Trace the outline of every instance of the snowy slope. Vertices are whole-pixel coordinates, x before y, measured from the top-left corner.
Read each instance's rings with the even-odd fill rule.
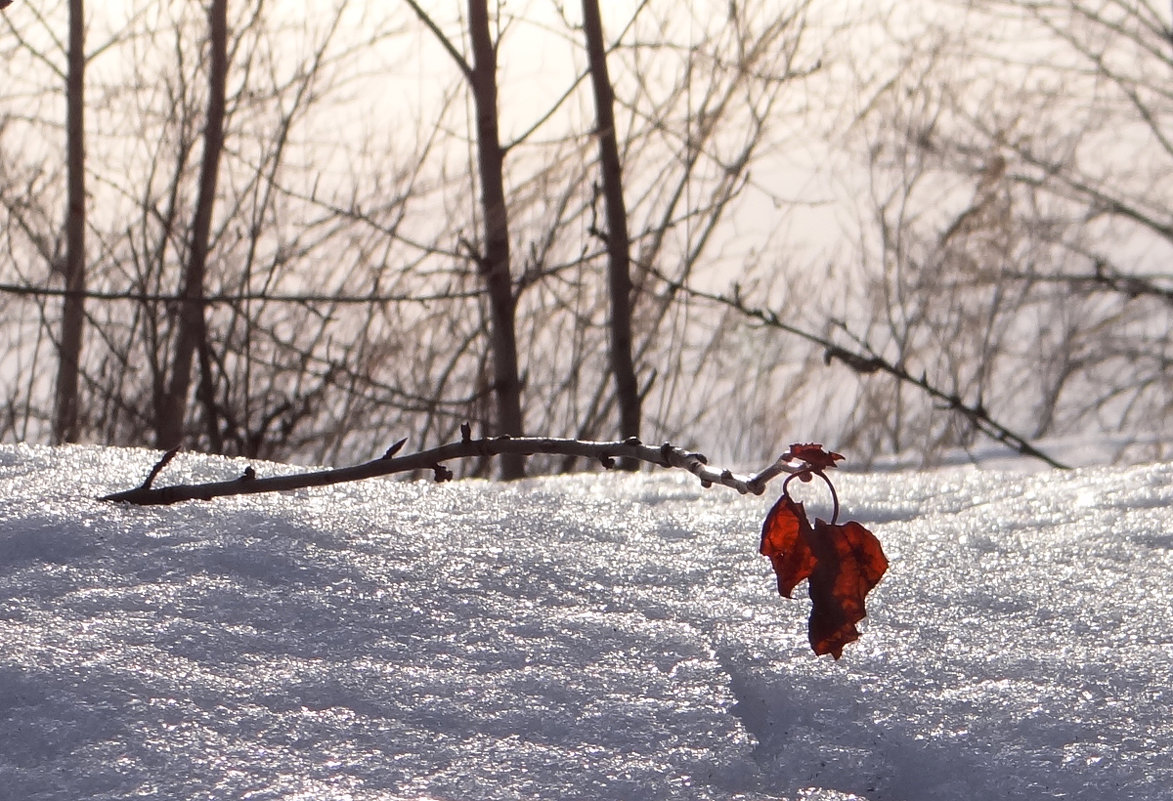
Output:
[[[0,447],[0,799],[860,799],[902,801],[965,799],[1173,799],[1173,465],[1028,474],[973,472],[839,476],[845,514],[870,526],[883,542],[893,565],[870,599],[863,637],[836,662],[810,654],[804,632],[808,602],[779,599],[767,561],[756,555],[759,525],[773,497],[743,498],[722,487],[702,490],[688,474],[573,476],[504,484],[373,481],[341,487],[151,509],[114,506],[92,498],[140,483],[156,454],[132,449]],[[181,455],[157,482],[232,477],[243,463]],[[807,509],[826,512],[812,484]]]

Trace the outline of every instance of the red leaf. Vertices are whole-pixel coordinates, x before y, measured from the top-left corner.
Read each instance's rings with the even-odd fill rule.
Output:
[[[794,586],[810,576],[815,566],[815,558],[810,548],[810,544],[813,533],[802,505],[783,495],[769,512],[763,526],[760,554],[770,558],[778,580],[778,592],[789,599]]]
[[[819,519],[812,528],[801,504],[783,495],[768,514],[763,527],[760,552],[770,559],[777,576],[779,594],[789,598],[796,584],[807,578],[812,606],[808,632],[812,649],[819,655],[830,653],[837,660],[844,646],[860,637],[855,624],[865,617],[864,599],[886,571],[888,564],[878,540],[859,523],[851,522],[836,526]]]
[[[855,625],[866,616],[864,603],[866,595],[879,581],[889,565],[877,537],[859,523],[851,521],[841,525],[834,525],[816,519],[811,546],[816,562],[808,583],[812,606],[809,627],[810,642],[816,654],[831,653],[836,660],[840,657],[844,646],[860,637]]]
[[[844,458],[841,454],[826,451],[820,443],[812,443],[800,444],[796,443],[791,445],[788,451],[781,458],[786,461],[799,461],[806,462],[812,470],[820,472],[827,469],[836,467],[835,462]]]

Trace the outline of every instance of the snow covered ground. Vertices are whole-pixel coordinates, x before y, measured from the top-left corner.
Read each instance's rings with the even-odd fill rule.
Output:
[[[837,662],[811,654],[804,634],[809,601],[780,599],[767,561],[756,554],[760,523],[774,496],[744,498],[722,487],[704,490],[687,474],[560,476],[511,484],[374,481],[339,487],[147,509],[100,503],[94,496],[139,484],[157,455],[137,450],[0,446],[0,799],[81,799],[779,799],[938,801],[980,799],[1172,799],[1173,783],[1173,465],[1024,474],[972,471],[838,475],[845,515],[874,529],[892,561],[889,573],[871,595],[863,637]],[[233,477],[244,463],[181,454],[156,483]],[[827,510],[812,484],[800,490],[812,514]]]

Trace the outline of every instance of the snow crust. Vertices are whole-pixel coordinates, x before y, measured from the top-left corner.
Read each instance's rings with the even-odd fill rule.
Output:
[[[863,637],[837,662],[813,656],[804,637],[809,601],[779,599],[767,561],[756,554],[761,522],[773,496],[743,498],[721,487],[704,490],[686,473],[584,475],[509,483],[373,481],[338,487],[148,509],[102,503],[95,496],[140,484],[157,455],[141,450],[0,446],[0,799],[677,799],[935,801],[954,799],[1173,799],[1173,464],[1034,473],[964,471],[837,476],[845,516],[869,526],[884,543],[892,568],[870,597]],[[158,482],[230,478],[245,463],[181,454]],[[813,484],[800,500],[826,517],[826,502]],[[258,475],[294,469],[257,463]]]

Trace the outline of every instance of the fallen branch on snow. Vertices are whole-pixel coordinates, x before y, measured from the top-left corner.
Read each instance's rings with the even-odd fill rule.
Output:
[[[396,456],[407,440],[396,441],[380,458],[354,466],[271,477],[258,477],[250,466],[238,479],[191,485],[184,484],[155,488],[152,483],[178,450],[166,451],[140,487],[104,496],[101,500],[144,505],[164,505],[189,500],[209,500],[219,497],[291,490],[330,485],[419,470],[432,470],[436,481],[450,480],[454,474],[443,463],[456,459],[490,457],[505,454],[548,454],[574,456],[597,460],[608,469],[614,467],[616,459],[634,459],[661,467],[684,469],[697,476],[705,488],[718,483],[743,493],[762,494],[768,482],[782,473],[791,473],[801,468],[782,458],[752,476],[737,475],[729,471],[710,468],[703,454],[683,450],[668,443],[658,447],[646,445],[636,438],[610,442],[594,442],[569,439],[503,436],[473,440],[469,426],[464,424],[461,441],[402,456]]]

